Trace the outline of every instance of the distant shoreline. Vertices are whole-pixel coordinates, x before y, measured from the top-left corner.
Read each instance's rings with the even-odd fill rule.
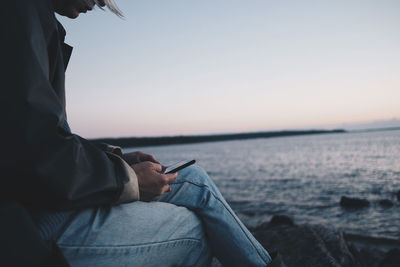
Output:
[[[254,139],[261,138],[282,137],[304,135],[326,134],[335,133],[347,133],[347,131],[343,129],[336,129],[334,130],[313,130],[295,131],[297,130],[289,131],[280,131],[260,132],[244,133],[230,134],[208,135],[175,136],[157,137],[138,137],[116,138],[106,138],[92,139],[91,141],[95,143],[105,143],[126,148],[130,147],[162,146],[166,145],[189,144],[196,143],[225,141]]]
[[[346,130],[349,132],[357,132],[355,133],[362,132],[369,132],[386,131],[395,131],[400,130],[400,127],[387,127],[385,128],[372,128],[360,129]]]

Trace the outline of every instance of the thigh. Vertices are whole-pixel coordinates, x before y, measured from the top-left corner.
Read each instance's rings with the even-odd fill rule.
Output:
[[[126,204],[107,208],[88,209],[78,212],[74,215],[63,232],[57,239],[57,243],[72,266],[197,266],[207,265],[210,259],[210,253],[207,246],[202,224],[195,214],[185,208],[166,203],[156,202],[147,203],[143,202],[134,202]]]

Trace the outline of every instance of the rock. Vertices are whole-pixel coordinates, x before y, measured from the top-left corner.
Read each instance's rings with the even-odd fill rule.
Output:
[[[274,215],[269,223],[270,226],[282,225],[286,225],[293,226],[295,225],[292,219],[289,217],[285,215]]]
[[[251,211],[246,211],[242,212],[243,214],[250,217],[253,217],[257,214],[255,212]]]
[[[385,253],[380,250],[375,249],[371,248],[362,248],[359,250],[353,245],[349,245],[350,251],[359,263],[359,266],[366,267],[378,267],[379,262],[381,261],[384,255],[384,254]]]
[[[273,259],[272,262],[267,266],[270,267],[287,267],[284,263],[280,254],[278,253],[277,253],[274,255],[273,256],[271,252],[270,254]],[[219,262],[217,258],[214,257],[212,260],[210,267],[223,267],[223,265]]]
[[[400,265],[400,249],[396,248],[388,251],[383,259],[379,264],[379,267],[399,267]]]
[[[340,205],[345,208],[361,208],[368,207],[370,204],[368,200],[356,198],[352,198],[344,196],[342,196],[340,201]]]
[[[264,229],[269,228],[275,226],[281,225],[285,225],[294,226],[295,225],[292,219],[289,217],[285,215],[274,215],[270,221],[269,222],[265,222],[255,229],[256,230]]]
[[[355,258],[360,262],[362,267],[378,267],[384,258],[391,249],[400,249],[400,240],[394,239],[389,239],[381,237],[374,237],[348,233],[344,235],[345,239],[350,248],[350,252],[351,251]],[[354,249],[351,248],[353,246]]]
[[[223,267],[223,265],[219,262],[217,258],[214,257],[212,260],[210,267]]]
[[[272,255],[270,254],[272,258],[272,262],[267,266],[269,267],[287,267],[284,262],[281,255],[279,253],[275,253],[275,255]]]
[[[387,199],[382,199],[384,200],[381,200],[378,202],[380,206],[387,207],[391,207],[393,206],[393,202],[391,200]]]
[[[278,251],[281,256],[281,259],[287,267],[303,267],[316,266],[331,267],[335,266],[347,267],[360,266],[356,259],[350,251],[344,238],[342,233],[338,231],[320,226],[300,225],[301,226],[294,225],[292,220],[292,224],[270,225],[267,227],[255,229],[254,235],[268,251]]]

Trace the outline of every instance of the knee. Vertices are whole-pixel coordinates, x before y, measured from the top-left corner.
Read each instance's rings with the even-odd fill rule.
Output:
[[[206,244],[206,237],[205,233],[204,226],[200,218],[192,211],[185,207],[172,205],[169,209],[170,217],[168,220],[163,220],[169,223],[163,225],[162,227],[167,234],[168,232],[169,239],[191,239],[198,240],[198,242]]]
[[[210,178],[204,169],[197,165],[193,165],[184,169],[179,172],[178,181],[179,182],[188,181],[194,183],[204,185],[202,184],[208,185],[212,183],[211,179]]]
[[[209,266],[212,258],[210,248],[204,227],[204,226],[201,220],[194,212],[182,207],[177,207],[181,210],[176,214],[179,218],[180,224],[174,224],[177,233],[173,236],[170,236],[171,239],[179,239],[186,240],[187,242],[191,241],[185,247],[185,253],[187,253],[189,262],[182,265],[185,266]],[[185,255],[181,254],[180,257],[185,257]],[[179,225],[179,227],[175,226]]]
[[[193,238],[202,239],[204,239],[205,234],[202,221],[201,220],[194,212],[184,207],[179,207],[180,209],[179,214],[177,214],[177,215],[181,221],[181,224],[186,226],[180,228],[181,231],[186,231],[187,236],[188,234],[193,235]]]

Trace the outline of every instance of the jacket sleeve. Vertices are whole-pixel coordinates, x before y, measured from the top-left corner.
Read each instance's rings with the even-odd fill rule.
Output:
[[[132,168],[126,163],[125,165],[126,165],[129,176],[130,179],[124,184],[124,188],[122,193],[118,201],[118,203],[125,203],[135,201],[140,199],[139,188],[138,180],[136,174]],[[96,143],[95,145],[102,150],[108,153],[112,153],[117,155],[122,158],[123,157],[123,153],[121,147],[117,146],[110,145],[105,143]]]
[[[49,79],[49,61],[47,51],[45,35],[37,12],[32,11],[32,3],[40,0],[24,1],[16,0],[5,2],[0,13],[0,23],[2,39],[0,43],[1,107],[1,139],[3,143],[0,161],[1,170],[0,187],[0,200],[13,199],[32,207],[59,209],[71,209],[117,203],[120,199],[125,186],[132,178],[131,168],[116,154],[101,150],[90,142],[78,136],[64,131],[62,126],[65,120],[64,106],[53,89]]]

